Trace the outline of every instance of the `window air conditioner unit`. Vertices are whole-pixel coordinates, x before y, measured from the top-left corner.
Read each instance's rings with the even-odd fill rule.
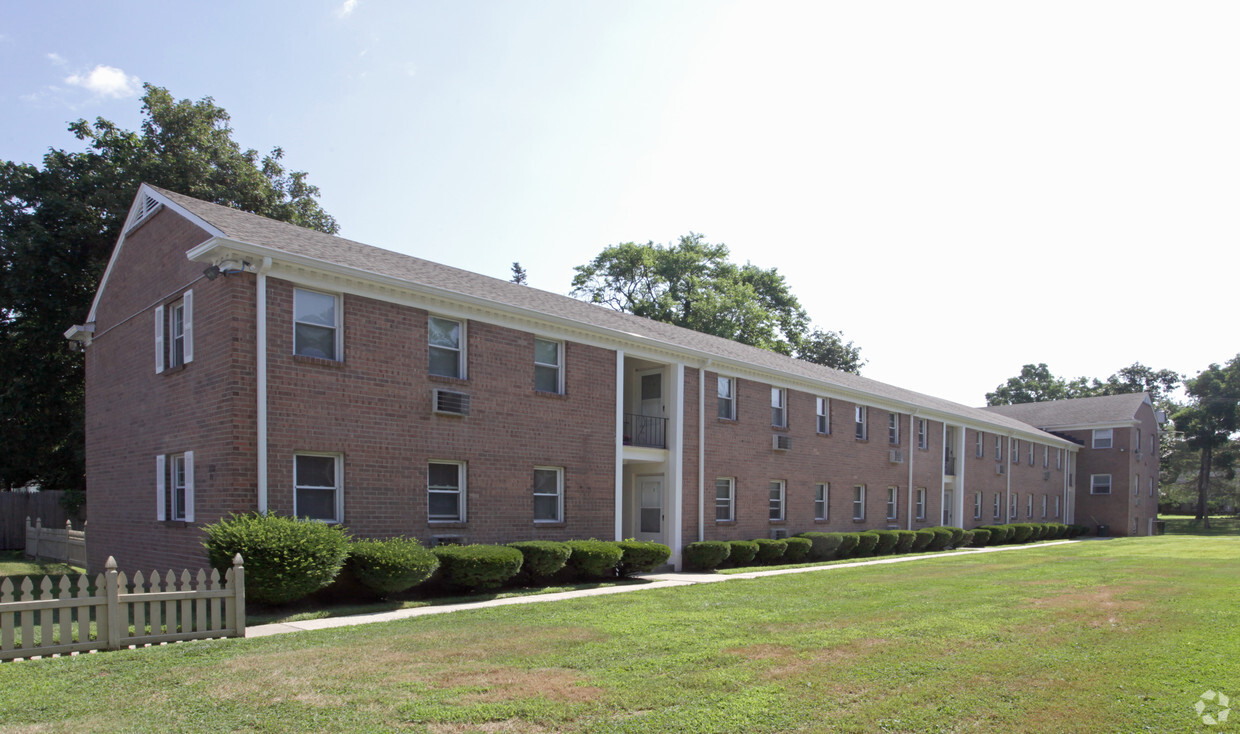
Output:
[[[903,463],[904,459],[903,451],[900,449],[889,449],[889,463]]]
[[[455,415],[470,415],[470,395],[460,392],[436,388],[433,391],[433,404],[435,413]]]
[[[791,444],[791,437],[786,435],[774,434],[773,437],[773,450],[785,451],[790,450]]]
[[[1044,481],[1049,480],[1051,477],[1051,472],[1048,470],[1044,470],[1043,473],[1043,477]]]
[[[995,471],[996,475],[1002,475],[1006,474],[1006,466],[1003,464],[995,464]]]
[[[1142,453],[1140,450],[1136,450],[1134,455],[1136,460],[1139,461],[1143,459]]]
[[[770,535],[771,539],[775,540],[788,538],[788,533],[787,529],[780,528],[776,528],[771,530]]]

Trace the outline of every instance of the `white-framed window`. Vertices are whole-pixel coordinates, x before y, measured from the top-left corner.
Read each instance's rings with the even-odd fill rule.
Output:
[[[466,517],[466,463],[458,461],[429,461],[428,466],[428,522],[464,522]]]
[[[830,434],[830,402],[828,398],[824,397],[816,397],[816,404],[817,433],[826,435]]]
[[[1011,438],[1010,453],[1010,457],[1012,465],[1018,465],[1020,462],[1020,443],[1019,439]]]
[[[462,379],[466,379],[465,362],[465,325],[461,321],[435,316],[428,316],[428,370],[431,375]]]
[[[1156,440],[1156,436],[1152,434],[1149,437],[1149,450],[1152,456],[1155,452],[1157,447]]]
[[[818,483],[815,487],[814,510],[814,516],[815,520],[826,521],[829,516],[829,483]]]
[[[1031,440],[1026,442],[1028,449],[1027,453],[1028,455],[1027,460],[1029,466],[1033,466],[1035,461],[1035,445]]]
[[[1011,504],[1009,510],[1009,519],[1016,519],[1018,516],[1019,494],[1014,492],[1012,495]]]
[[[1134,516],[1133,521],[1131,535],[1137,535],[1139,531],[1139,522],[1140,518],[1135,518]]]
[[[928,440],[927,419],[918,419],[917,424],[918,444],[918,448],[922,450],[928,450]]]
[[[975,492],[974,501],[974,513],[973,515],[974,519],[979,519],[982,517],[983,493],[979,491]]]
[[[1090,489],[1090,494],[1111,494],[1112,478],[1110,474],[1091,474]]]
[[[867,440],[868,436],[867,423],[867,411],[866,406],[859,405],[855,407],[855,437],[859,440]]]
[[[156,455],[157,520],[162,521],[168,520],[194,522],[194,484],[193,451],[178,454]]]
[[[926,513],[926,488],[917,488],[915,498],[915,515],[916,519],[921,520],[925,519]]]
[[[1138,475],[1134,475],[1132,478],[1133,495],[1136,499],[1138,504],[1140,503],[1140,494],[1139,479],[1140,479]]]
[[[1046,519],[1048,515],[1048,499],[1046,495],[1042,495],[1041,511],[1041,515],[1042,519]]]
[[[1002,461],[1003,457],[1003,441],[1002,436],[996,435],[994,444],[995,446],[995,461]]]
[[[294,455],[294,516],[332,523],[343,522],[343,502],[342,461],[339,454],[298,453]]]
[[[853,519],[860,521],[865,519],[866,489],[865,485],[854,485],[853,510]]]
[[[772,521],[780,521],[784,520],[785,482],[782,480],[774,480],[769,482],[770,505],[769,510],[769,519]]]
[[[533,471],[533,490],[534,522],[563,522],[564,488],[564,469],[560,467],[536,466]]]
[[[1054,501],[1054,517],[1059,518],[1060,516],[1061,508],[1060,504],[1061,500],[1059,496],[1055,496]]]
[[[1135,451],[1140,452],[1142,447],[1141,440],[1141,430],[1138,426],[1135,430]]]
[[[1031,519],[1033,515],[1033,503],[1034,497],[1032,493],[1027,496],[1027,504],[1026,515],[1027,519]]]
[[[718,418],[729,420],[736,420],[734,382],[732,378],[721,376],[717,376],[717,383],[718,411]]]
[[[562,342],[546,339],[534,338],[535,389],[540,392],[560,394],[564,393],[564,375],[563,364],[564,346]]]
[[[984,448],[984,432],[980,431],[976,432],[975,453],[976,458],[983,458],[985,453]]]
[[[294,292],[293,317],[294,341],[294,354],[331,360],[340,360],[340,312],[338,296],[331,294],[297,288]]]
[[[168,369],[180,367],[193,360],[193,291],[189,290],[182,295],[181,299],[166,306],[160,305],[155,308],[156,373],[161,373]]]
[[[1060,471],[1063,467],[1064,450],[1061,448],[1057,450],[1056,469]]]
[[[735,520],[735,478],[716,478],[716,522],[729,522]]]
[[[787,423],[786,402],[786,391],[781,388],[773,388],[771,390],[771,422],[773,427],[786,427]]]
[[[1155,497],[1156,493],[1156,482],[1154,478],[1151,478],[1147,483],[1149,497]]]
[[[898,519],[898,487],[894,486],[887,487],[886,515],[886,519],[890,521]]]
[[[1045,469],[1049,466],[1049,446],[1043,445],[1043,451],[1042,464]]]
[[[900,445],[899,420],[899,415],[896,413],[889,413],[888,439],[889,445]]]
[[[1113,429],[1108,428],[1106,429],[1095,429],[1092,433],[1092,449],[1108,449],[1112,448],[1113,440]]]
[[[997,520],[1001,519],[1001,493],[995,492],[993,500],[993,519]]]

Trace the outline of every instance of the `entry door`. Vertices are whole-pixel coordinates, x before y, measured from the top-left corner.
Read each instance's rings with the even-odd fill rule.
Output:
[[[639,398],[640,408],[640,414],[644,416],[664,417],[664,404],[662,392],[662,370],[639,373],[639,384],[640,394]]]
[[[951,527],[955,525],[953,521],[954,495],[953,490],[948,489],[944,490],[943,501],[943,509],[942,514],[943,518],[942,525],[944,526]]]
[[[636,538],[640,540],[662,542],[663,538],[664,513],[663,504],[663,480],[661,476],[646,476],[637,478],[637,501],[638,507],[637,517]]]

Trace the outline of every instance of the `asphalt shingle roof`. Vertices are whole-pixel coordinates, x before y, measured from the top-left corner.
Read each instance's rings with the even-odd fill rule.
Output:
[[[1063,427],[1075,425],[1087,425],[1131,421],[1147,398],[1145,392],[1128,394],[986,407],[986,411],[1014,418],[1039,427]]]
[[[1037,430],[1017,418],[956,403],[725,339],[617,311],[588,302],[410,256],[199,200],[153,186],[149,187],[220,230],[230,239],[420,285],[444,289],[497,304],[574,321],[593,329],[627,335],[633,335],[660,342],[673,349],[688,350],[880,398],[910,404],[977,423],[1024,432]]]

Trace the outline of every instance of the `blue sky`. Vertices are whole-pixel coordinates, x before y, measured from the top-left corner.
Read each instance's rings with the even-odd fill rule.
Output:
[[[1240,6],[1233,2],[883,2],[381,2],[369,0],[234,3],[0,2],[0,157],[35,163],[49,147],[78,148],[65,128],[72,119],[101,117],[137,129],[141,82],[167,87],[178,99],[210,96],[230,113],[237,142],[262,151],[281,145],[290,168],[306,170],[348,238],[500,277],[519,259],[535,287],[566,294],[573,271],[609,244],[628,241],[670,242],[692,230],[731,247],[734,260],[780,269],[816,323],[861,345],[869,377],[973,405],[1026,362],[1047,362],[1057,375],[1103,377],[1135,361],[1192,373],[1240,352],[1235,323],[1240,187]]]

